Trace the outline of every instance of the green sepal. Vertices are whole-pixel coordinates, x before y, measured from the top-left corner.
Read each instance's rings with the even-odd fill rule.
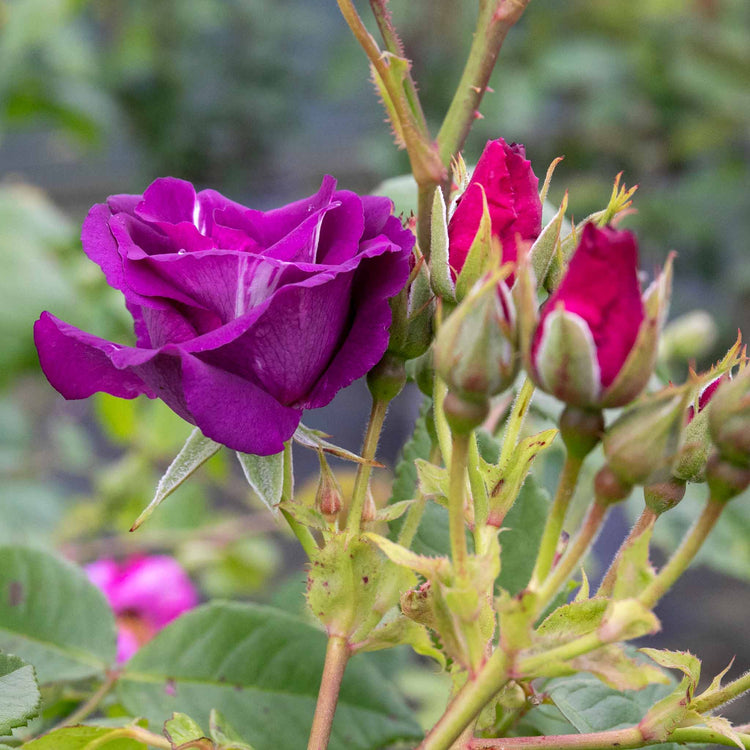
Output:
[[[360,464],[368,464],[374,467],[382,468],[382,464],[376,461],[363,458],[357,454],[328,442],[325,438],[330,437],[326,433],[307,427],[300,423],[295,432],[292,439],[299,444],[305,447],[323,451],[331,454],[339,458],[351,461]]]
[[[155,496],[133,524],[130,531],[134,531],[146,521],[157,507],[200,467],[210,458],[218,452],[222,445],[204,436],[199,428],[195,428],[190,434],[182,448],[158,483]]]
[[[432,288],[436,295],[453,303],[456,302],[455,286],[450,269],[449,252],[449,246],[446,205],[441,189],[436,187],[433,200],[431,221],[430,277]]]
[[[631,540],[623,550],[617,565],[613,593],[614,599],[624,599],[638,596],[651,582],[655,576],[655,572],[649,561],[649,548],[653,530],[653,526],[649,526],[639,535],[635,539]]]
[[[545,279],[554,256],[558,245],[568,203],[568,195],[567,190],[559,208],[554,216],[543,229],[529,250],[530,263],[536,279],[539,284]]]
[[[475,237],[471,245],[463,266],[456,280],[455,295],[457,301],[461,302],[480,278],[489,272],[494,273],[500,268],[502,252],[499,241],[493,237],[491,220],[485,192],[483,187],[479,185],[482,195],[482,202],[483,206],[482,215]]]
[[[568,404],[583,407],[598,404],[600,395],[600,372],[594,340],[588,325],[580,316],[566,311],[562,302],[547,315],[543,323],[543,331],[535,357],[535,365],[530,372],[538,378],[543,389]]]
[[[601,405],[605,408],[625,405],[630,402],[645,388],[656,364],[660,336],[668,310],[671,296],[673,261],[674,254],[670,254],[661,274],[651,285],[643,296],[645,317],[641,324],[634,344],[615,380],[602,394]]]
[[[284,473],[284,451],[268,456],[262,456],[237,452],[237,456],[245,477],[248,483],[256,495],[273,514],[277,513],[278,506],[281,501]]]

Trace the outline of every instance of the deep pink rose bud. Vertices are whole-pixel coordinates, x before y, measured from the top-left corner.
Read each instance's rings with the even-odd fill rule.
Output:
[[[524,147],[519,144],[508,144],[501,138],[487,142],[467,188],[459,200],[448,226],[449,250],[449,263],[454,273],[460,273],[478,231],[483,212],[483,189],[490,215],[492,236],[498,240],[502,248],[502,262],[516,262],[518,242],[533,242],[541,232],[542,206],[538,192],[538,179],[532,171],[530,161],[526,160]]]
[[[198,603],[197,592],[186,573],[174,558],[164,555],[133,558],[120,564],[111,559],[101,559],[85,567],[88,577],[105,595],[116,616],[118,627],[118,662],[125,661],[160,629],[184,612],[195,607]]]
[[[711,400],[711,406],[709,410],[709,428],[711,437],[719,452],[721,459],[744,469],[750,469],[750,366],[745,365],[731,381],[723,382]]]
[[[587,224],[561,283],[545,304],[531,341],[530,374],[537,385],[566,403],[576,406],[594,408],[623,406],[633,400],[645,387],[655,364],[659,334],[666,314],[671,282],[671,258],[661,275],[642,296],[638,279],[638,256],[635,238],[630,232]]]

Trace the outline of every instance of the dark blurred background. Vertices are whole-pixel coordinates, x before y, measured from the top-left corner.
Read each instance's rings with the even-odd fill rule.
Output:
[[[404,154],[395,149],[368,77],[367,62],[330,0],[12,0],[0,3],[0,472],[0,539],[55,544],[83,562],[107,550],[125,553],[140,546],[173,549],[200,579],[207,595],[265,594],[269,581],[278,581],[287,546],[266,535],[222,536],[214,547],[199,541],[205,526],[244,502],[242,489],[217,495],[217,488],[237,480],[227,458],[216,458],[198,482],[164,505],[138,543],[130,537],[101,544],[98,537],[124,531],[146,502],[159,474],[186,436],[188,429],[159,404],[135,404],[104,398],[76,404],[64,404],[40,375],[31,337],[32,322],[43,308],[104,337],[129,341],[128,317],[81,251],[77,237],[86,209],[113,193],[140,192],[157,176],[177,175],[261,209],[314,192],[325,172],[335,175],[343,187],[366,191],[408,168]],[[701,307],[714,317],[719,335],[703,349],[703,365],[728,348],[739,326],[750,332],[750,200],[750,6],[746,0],[632,0],[625,2],[534,0],[507,40],[465,154],[473,162],[488,137],[523,142],[540,178],[554,157],[564,154],[549,195],[556,202],[568,188],[572,215],[578,219],[606,204],[615,174],[622,171],[627,185],[639,184],[635,213],[626,224],[638,232],[645,269],[652,274],[672,248],[678,251],[673,316]],[[712,675],[737,652],[744,667],[750,662],[748,586],[750,575],[750,501],[737,502],[704,560],[724,573],[687,576],[664,609],[665,645],[698,650]],[[435,132],[451,98],[473,32],[476,2],[451,0],[391,0],[394,19],[402,31],[430,124]],[[368,407],[361,383],[307,422],[325,428],[350,447],[356,447]],[[394,412],[384,458],[392,465],[417,409],[413,391]],[[678,539],[696,506],[688,504],[660,536]],[[616,546],[624,519],[610,539]],[[691,632],[677,632],[689,620]]]

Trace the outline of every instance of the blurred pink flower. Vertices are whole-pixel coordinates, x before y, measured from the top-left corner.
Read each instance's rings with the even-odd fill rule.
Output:
[[[184,612],[198,605],[198,594],[189,577],[176,560],[165,555],[135,557],[121,563],[109,558],[96,561],[85,568],[88,577],[105,595],[114,611],[118,627],[118,662],[125,661],[160,629]]]

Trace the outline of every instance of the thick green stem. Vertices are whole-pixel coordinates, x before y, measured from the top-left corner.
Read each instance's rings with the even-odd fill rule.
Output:
[[[510,29],[520,18],[529,0],[481,0],[477,25],[469,55],[459,83],[438,135],[438,144],[440,156],[444,165],[448,166],[453,158],[462,148],[473,123],[486,90],[502,44]]]
[[[597,592],[597,596],[610,597],[613,592],[619,563],[625,551],[638,539],[645,533],[651,533],[658,516],[655,512],[648,507],[645,507],[642,513],[626,538],[621,545],[610,565]]]
[[[467,466],[471,433],[460,433],[453,435],[450,469],[449,498],[449,525],[452,561],[459,576],[465,573],[468,554],[466,539],[465,513]]]
[[[637,726],[623,729],[579,734],[555,735],[493,739],[474,738],[469,745],[470,750],[489,750],[493,748],[504,750],[535,748],[545,748],[552,750],[626,750],[660,744],[662,740],[646,741]],[[699,744],[710,743],[736,747],[735,743],[729,738],[705,727],[688,727],[675,729],[667,738],[667,742],[673,742],[681,745],[691,743]],[[739,737],[745,748],[750,748],[750,734],[739,733]]]
[[[588,551],[602,525],[608,511],[608,504],[594,502],[590,509],[586,519],[573,544],[569,547],[552,572],[544,582],[537,592],[537,611],[542,612],[571,574]]]
[[[550,509],[546,522],[534,570],[529,587],[533,590],[539,589],[549,574],[553,564],[568,507],[575,490],[583,462],[581,458],[573,457],[568,452],[559,480],[556,495]]]
[[[373,398],[371,412],[365,436],[361,456],[367,460],[359,465],[353,490],[347,523],[347,531],[350,537],[359,536],[363,510],[372,467],[371,463],[375,456],[389,401],[384,399]]]
[[[428,733],[418,750],[447,750],[457,739],[498,691],[504,686],[508,679],[508,668],[506,655],[498,648],[479,672],[467,682],[451,701],[442,717]]]
[[[485,554],[485,542],[487,538],[484,532],[489,515],[489,500],[485,484],[480,468],[480,458],[476,432],[472,432],[470,438],[468,465],[469,482],[474,503],[474,547],[477,555]]]
[[[308,750],[326,750],[329,742],[341,684],[346,666],[350,656],[350,649],[345,637],[339,636],[331,636],[328,641],[322,678],[314,717],[308,744]]]
[[[660,599],[671,587],[690,564],[710,532],[719,518],[727,503],[718,501],[710,497],[703,511],[692,528],[670,560],[640,595],[639,599],[647,608],[653,608]]]

